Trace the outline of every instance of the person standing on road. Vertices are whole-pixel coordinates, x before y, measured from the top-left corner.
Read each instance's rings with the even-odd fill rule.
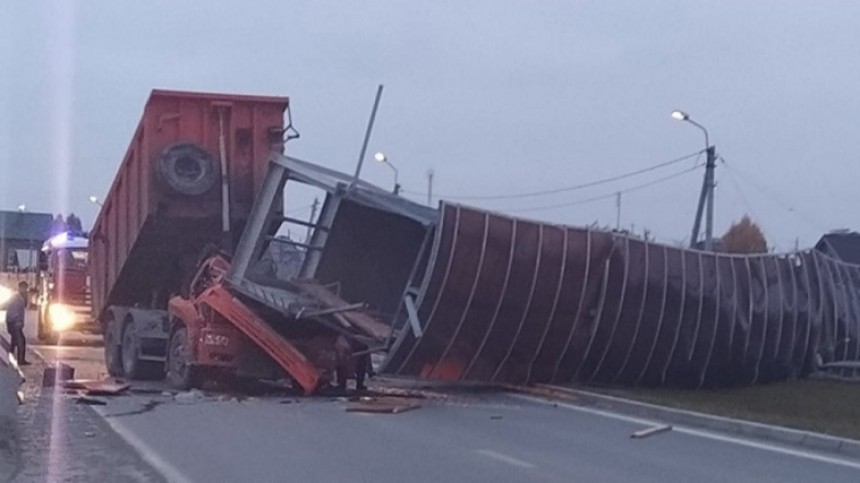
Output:
[[[17,360],[19,365],[30,365],[26,359],[26,342],[24,332],[24,327],[28,293],[28,286],[27,282],[23,281],[18,284],[18,292],[14,294],[6,308],[6,320],[7,330],[10,336],[10,352],[14,354],[17,350]]]

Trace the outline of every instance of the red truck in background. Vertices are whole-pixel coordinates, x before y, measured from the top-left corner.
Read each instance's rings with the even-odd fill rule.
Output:
[[[90,280],[88,265],[88,241],[85,237],[68,232],[64,232],[54,236],[46,241],[41,249],[38,300],[38,338],[45,343],[56,343],[62,334],[71,330],[90,333],[100,333],[100,328],[92,314]]]

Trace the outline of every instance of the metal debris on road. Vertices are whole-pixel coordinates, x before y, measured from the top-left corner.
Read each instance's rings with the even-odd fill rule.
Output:
[[[671,431],[672,427],[671,425],[659,425],[648,428],[632,433],[630,437],[634,439],[640,439],[648,437],[665,432]]]
[[[362,397],[356,402],[350,404],[345,408],[346,412],[359,412],[372,413],[395,414],[404,412],[420,408],[421,404],[415,401],[411,401],[404,398],[380,397]]]

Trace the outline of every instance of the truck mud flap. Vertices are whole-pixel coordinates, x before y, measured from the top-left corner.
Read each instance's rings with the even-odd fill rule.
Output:
[[[209,289],[201,295],[199,301],[208,305],[235,326],[265,352],[299,384],[307,395],[316,391],[320,378],[320,373],[312,363],[292,344],[280,335],[248,307],[234,296],[222,286],[216,286]]]
[[[693,387],[738,385],[778,380],[809,374],[817,361],[860,360],[860,271],[857,266],[846,264],[814,250],[786,254],[734,255],[671,247],[624,233],[547,224],[445,203],[429,265],[416,302],[419,331],[405,329],[384,364],[384,372],[424,378],[521,384],[583,382]]]

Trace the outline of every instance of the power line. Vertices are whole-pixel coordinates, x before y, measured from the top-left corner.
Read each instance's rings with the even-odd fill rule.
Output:
[[[733,170],[726,169],[725,171],[728,175],[728,179],[730,180],[732,185],[746,207],[748,211],[754,215],[758,221],[759,217],[758,214],[752,205],[742,189],[735,175]]]
[[[690,168],[648,182],[633,186],[629,188],[602,195],[570,202],[532,207],[522,208],[503,209],[497,211],[510,212],[523,212],[543,210],[574,206],[585,204],[597,201],[616,197],[619,193],[623,194],[635,191],[661,183],[673,179],[700,168],[703,164],[699,163]]]
[[[744,180],[748,185],[754,188],[766,197],[787,211],[793,214],[799,219],[821,230],[826,229],[811,217],[799,211],[793,206],[774,193],[751,175],[740,170],[733,165],[730,167],[729,163],[721,156],[720,158],[723,162],[724,166],[728,172],[732,172],[741,175],[740,179]]]
[[[732,185],[746,207],[747,211],[752,214],[760,228],[761,228],[766,238],[769,238],[768,233],[762,224],[764,220],[760,217],[744,192],[733,171],[733,170],[726,169],[725,171],[728,175],[728,179],[730,180]]]
[[[511,199],[523,198],[555,194],[565,192],[583,189],[624,179],[678,163],[700,155],[704,150],[699,151],[637,170],[606,178],[571,186],[546,190],[504,195],[488,195],[484,196],[478,195],[433,195],[438,198],[442,198],[462,200],[488,200]],[[410,191],[414,195],[426,196],[426,193]]]

